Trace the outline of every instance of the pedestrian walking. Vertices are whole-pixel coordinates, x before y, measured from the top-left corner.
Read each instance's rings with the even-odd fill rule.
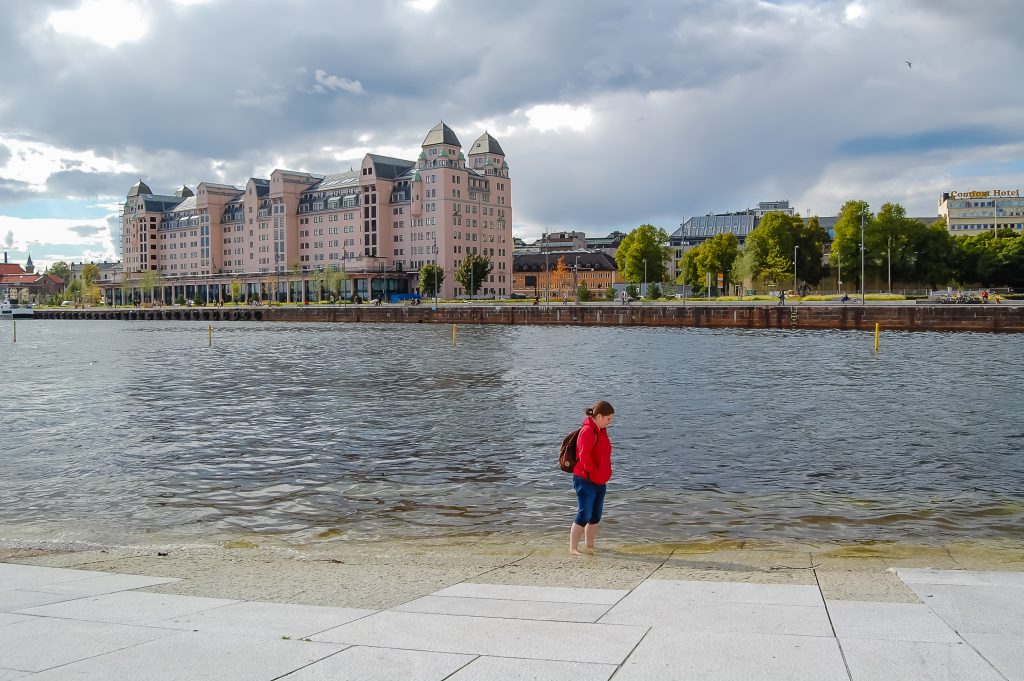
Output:
[[[779,300],[779,304],[780,306],[784,306],[785,302],[785,292],[784,290],[780,290],[778,296]]]
[[[578,510],[570,531],[569,553],[579,556],[578,541],[584,536],[587,549],[594,550],[598,524],[602,517],[606,486],[612,475],[611,456],[612,447],[607,430],[613,419],[614,410],[611,404],[602,400],[585,410],[585,416],[577,441],[577,462],[573,472],[573,485],[578,501]]]

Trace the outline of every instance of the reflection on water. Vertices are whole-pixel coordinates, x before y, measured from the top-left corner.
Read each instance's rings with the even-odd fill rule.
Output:
[[[557,469],[557,446],[593,399],[608,398],[618,410],[612,433],[616,469],[605,510],[610,532],[637,542],[710,538],[950,540],[1024,537],[1024,428],[1015,413],[1021,375],[1015,336],[972,334],[883,334],[881,355],[873,355],[869,333],[681,329],[462,327],[454,350],[449,327],[427,325],[219,324],[207,349],[205,324],[36,320],[19,328],[19,343],[3,345],[2,362],[7,393],[0,493],[0,536],[126,541],[229,538],[253,535],[294,544],[329,539],[543,531],[568,524],[575,502],[569,478]]]

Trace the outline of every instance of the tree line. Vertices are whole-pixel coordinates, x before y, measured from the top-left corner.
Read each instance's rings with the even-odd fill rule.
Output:
[[[815,215],[806,221],[799,215],[771,212],[765,214],[743,244],[731,233],[718,234],[687,250],[679,262],[677,283],[689,285],[696,295],[703,295],[709,279],[715,288],[720,273],[726,285],[751,281],[764,286],[784,286],[793,282],[795,263],[798,289],[815,289],[824,278],[836,274],[854,290],[861,286],[861,263],[862,223],[865,278],[897,281],[918,283],[934,289],[947,286],[1024,287],[1024,235],[1008,228],[971,235],[951,235],[943,218],[931,224],[907,217],[905,209],[899,203],[886,203],[874,214],[866,201],[852,200],[843,204],[836,221],[832,240]],[[623,241],[615,257],[621,276],[626,282],[666,281],[672,254],[667,231],[647,224],[635,228]],[[648,269],[644,278],[644,260]]]

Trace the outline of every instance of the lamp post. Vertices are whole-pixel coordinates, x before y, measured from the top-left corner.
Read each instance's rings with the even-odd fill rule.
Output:
[[[838,291],[839,295],[842,295],[842,279],[841,256],[841,251],[837,249],[838,271]]]
[[[793,291],[793,295],[796,296],[797,294],[797,254],[799,247],[798,245],[794,245],[794,272]]]
[[[643,295],[646,295],[647,291],[647,259],[643,259],[644,267],[644,287],[643,285],[644,290]]]
[[[682,244],[682,252],[681,250],[682,258],[681,258],[683,265],[683,307],[686,308],[686,285],[687,287],[686,278],[686,267],[685,263],[686,247],[687,243],[685,239],[685,232],[684,234]]]
[[[887,250],[888,272],[888,282],[887,286],[889,295],[892,293],[891,282],[891,242],[892,238],[891,235],[887,238]]]
[[[862,306],[865,305],[865,255],[864,232],[864,216],[862,211],[861,218],[861,241],[860,245],[861,257],[861,279],[860,283],[861,295],[861,302]]]
[[[438,250],[436,240],[436,230],[433,234],[433,255],[434,261],[433,265],[434,285],[434,305],[436,309],[438,298],[438,286],[439,286],[437,278],[438,272],[438,256],[437,258]]]
[[[547,235],[545,232],[542,236],[542,246],[544,249],[545,256],[546,294],[546,305],[550,305],[550,276],[549,259],[548,250]]]
[[[579,268],[579,257],[580,256],[576,255],[573,269],[574,273],[573,283],[574,289],[574,295],[578,293],[579,279],[579,274],[578,276]]]

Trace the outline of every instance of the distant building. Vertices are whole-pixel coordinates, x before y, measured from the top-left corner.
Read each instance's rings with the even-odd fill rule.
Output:
[[[304,290],[303,297],[316,299],[318,272],[345,271],[344,295],[355,293],[366,299],[384,294],[407,294],[417,289],[419,268],[433,263],[451,273],[471,254],[489,257],[494,267],[478,294],[504,296],[511,290],[512,242],[511,180],[505,154],[497,140],[485,131],[464,154],[455,132],[442,121],[427,133],[416,161],[365,154],[359,168],[327,175],[277,169],[267,178],[251,178],[241,187],[201,181],[194,190],[184,186],[171,195],[157,195],[141,179],[128,192],[121,216],[123,276],[137,288],[144,273],[155,272],[161,277],[161,295],[165,302],[194,295],[220,301],[230,294],[232,283],[240,284],[242,297],[283,298],[294,288]],[[443,281],[441,296],[449,298],[467,294],[450,273]]]
[[[614,231],[606,237],[591,237],[586,239],[586,248],[589,250],[596,250],[605,252],[614,258],[617,251],[622,241],[628,234],[620,231]]]
[[[1014,190],[991,190],[956,192],[946,192],[941,195],[938,204],[938,216],[946,219],[948,231],[955,235],[972,235],[994,230],[1008,228],[1024,232],[1024,193],[1019,189]]]
[[[5,298],[12,300],[19,300],[24,299],[37,300],[54,295],[62,291],[65,283],[60,277],[44,273],[37,273],[30,255],[24,267],[19,264],[9,262],[5,251],[3,261],[0,265],[0,299]]]
[[[606,252],[587,250],[573,250],[515,255],[513,262],[513,293],[530,296],[538,295],[543,298],[546,290],[556,298],[564,293],[573,296],[580,283],[585,283],[590,290],[599,296],[610,286],[621,283],[614,259]],[[566,268],[564,274],[557,274],[558,260],[563,258]]]

